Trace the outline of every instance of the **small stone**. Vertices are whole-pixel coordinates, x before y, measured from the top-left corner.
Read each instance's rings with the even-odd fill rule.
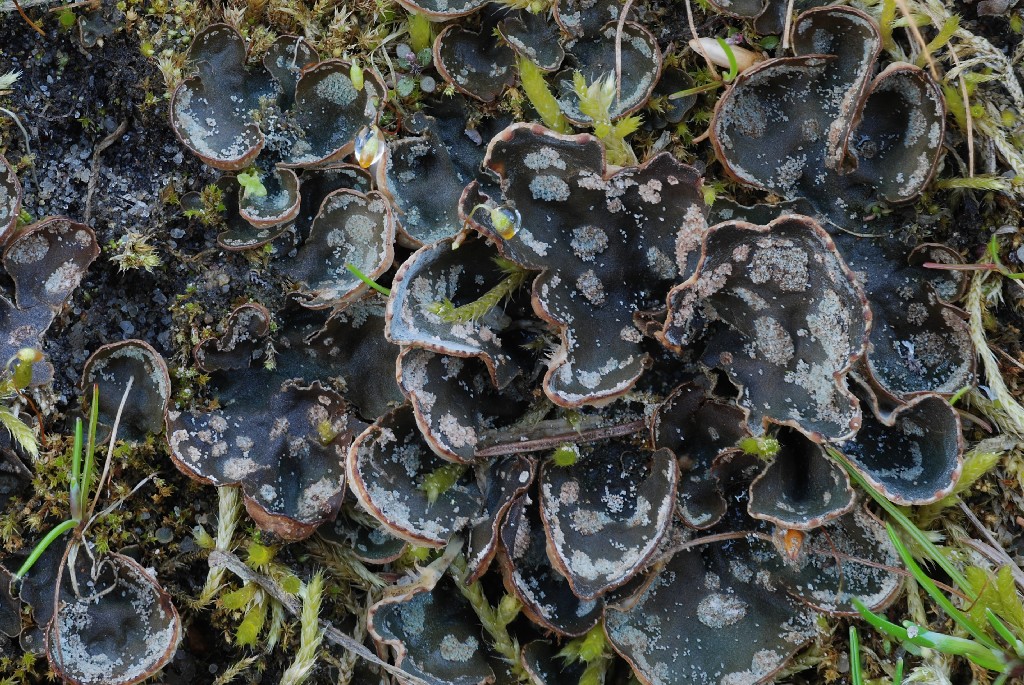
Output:
[[[999,16],[1006,13],[1010,4],[1009,0],[982,0],[978,5],[978,16]]]
[[[169,528],[165,527],[161,527],[156,531],[155,535],[158,542],[162,544],[169,544],[173,539],[173,531]]]

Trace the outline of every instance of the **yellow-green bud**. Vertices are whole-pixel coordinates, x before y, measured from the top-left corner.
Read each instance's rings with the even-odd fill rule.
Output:
[[[358,91],[362,91],[364,87],[364,72],[359,64],[358,59],[354,59],[350,68],[350,78],[354,87]]]
[[[13,375],[13,382],[16,389],[20,390],[26,388],[30,384],[32,376],[32,368],[34,363],[43,361],[43,354],[38,350],[30,348],[22,348],[17,352]]]

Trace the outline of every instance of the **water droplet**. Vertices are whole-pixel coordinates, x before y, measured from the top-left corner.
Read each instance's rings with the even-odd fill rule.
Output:
[[[367,169],[380,160],[386,148],[386,143],[383,134],[377,126],[364,126],[356,135],[354,141],[354,155],[357,162],[362,168]]]
[[[521,225],[521,216],[517,209],[502,206],[491,210],[491,221],[499,235],[504,239],[508,240],[515,236]]]

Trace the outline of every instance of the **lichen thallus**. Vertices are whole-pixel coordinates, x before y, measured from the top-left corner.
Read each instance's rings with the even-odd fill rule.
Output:
[[[449,300],[431,303],[428,307],[429,311],[450,323],[463,323],[479,320],[491,309],[510,296],[524,284],[529,272],[513,262],[496,255],[494,261],[498,268],[504,275],[503,279],[473,302],[457,307]],[[481,208],[487,212],[492,226],[503,239],[509,240],[515,236],[521,226],[521,217],[516,209],[505,206],[491,207],[482,203],[472,207],[470,218]],[[353,264],[346,263],[346,267],[352,274],[385,297],[390,297],[390,290],[367,276]],[[461,244],[461,235],[452,244],[452,249],[458,249]]]

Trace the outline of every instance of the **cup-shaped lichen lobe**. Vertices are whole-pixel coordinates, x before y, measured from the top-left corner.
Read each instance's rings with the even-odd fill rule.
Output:
[[[467,470],[432,502],[424,485],[429,476],[438,469],[450,463],[435,455],[420,433],[411,407],[405,405],[383,416],[356,439],[350,450],[347,463],[349,484],[361,505],[394,535],[420,546],[443,547],[452,537],[478,518],[483,504],[483,496],[475,480],[472,470]]]
[[[277,84],[263,68],[246,66],[247,48],[245,41],[236,29],[225,24],[213,24],[195,36],[187,57],[197,74],[182,82],[174,92],[170,109],[172,127],[183,144],[206,163],[217,168],[231,171],[243,169],[257,157],[265,142],[264,136],[254,121],[254,114],[260,110],[262,102],[277,95]]]
[[[81,685],[130,685],[151,676],[168,663],[176,650],[181,630],[180,620],[168,594],[136,561],[122,555],[110,554],[100,561],[98,576],[88,585],[94,592],[80,596],[63,592],[57,599],[59,607],[47,630],[47,656],[54,671],[67,681]]]
[[[494,674],[483,638],[483,631],[469,603],[446,579],[436,587],[428,590],[422,588],[399,596],[382,600],[370,608],[367,626],[369,632],[380,645],[394,649],[396,665],[433,685],[475,685],[494,681]]]
[[[341,396],[314,383],[307,387],[292,383],[282,384],[269,398],[265,397],[267,378],[253,372],[236,374],[237,382],[220,384],[221,395],[229,406],[208,413],[171,410],[167,416],[167,431],[173,459],[180,470],[197,480],[218,485],[241,485],[247,510],[260,526],[287,539],[302,539],[312,534],[318,525],[334,517],[340,507],[344,490],[346,454],[352,439],[365,425],[349,413],[347,404]]]
[[[362,88],[357,88],[351,78],[351,65],[341,60],[332,59],[320,62],[304,70],[295,86],[295,104],[288,113],[290,134],[286,135],[288,146],[281,149],[283,165],[299,167],[312,166],[339,160],[352,151],[356,135],[362,127],[376,125],[379,115],[380,99],[386,92],[380,77],[370,69]]]
[[[793,37],[796,56],[770,59],[740,75],[717,103],[711,129],[711,141],[729,173],[742,182],[777,194],[788,200],[803,198],[811,203],[821,221],[858,231],[873,208],[883,201],[901,204],[916,199],[932,176],[942,149],[945,110],[940,89],[928,73],[909,64],[892,65],[871,80],[881,48],[880,30],[874,20],[856,9],[827,7],[807,10],[795,20]]]
[[[819,633],[816,611],[845,614],[854,611],[849,601],[856,596],[875,609],[892,602],[900,586],[899,577],[888,570],[897,558],[883,526],[869,514],[857,510],[805,537],[803,555],[796,563],[783,555],[765,535],[735,536],[676,553],[638,597],[627,604],[609,606],[606,625],[610,642],[644,679],[652,683],[701,682],[768,682],[794,653]],[[751,522],[736,511],[724,525],[724,530],[750,530]]]
[[[152,346],[141,340],[125,340],[100,347],[86,362],[82,376],[82,386],[85,391],[95,383],[99,385],[100,419],[106,426],[112,426],[126,391],[131,394],[121,413],[117,438],[139,441],[144,440],[147,435],[159,433],[163,426],[163,416],[169,400],[171,391],[170,377],[165,360]],[[132,384],[128,391],[129,378]]]
[[[2,259],[4,268],[14,285],[14,301],[5,293],[0,293],[0,327],[5,332],[0,338],[0,360],[12,360],[22,348],[42,349],[44,336],[65,304],[69,301],[92,263],[99,254],[99,245],[91,228],[62,217],[50,217],[24,228],[5,244]],[[43,385],[52,379],[54,369],[47,360],[32,364],[31,386]]]
[[[476,447],[487,432],[500,432],[522,418],[530,404],[529,386],[523,377],[501,389],[495,388],[484,364],[474,358],[464,358],[441,355],[425,350],[412,348],[404,350],[399,357],[397,371],[400,385],[412,404],[421,433],[436,453],[446,459],[467,463],[474,461]]]
[[[654,447],[670,449],[679,462],[680,478],[677,493],[677,515],[688,526],[695,529],[706,529],[717,523],[725,513],[728,506],[718,474],[724,457],[733,452],[741,439],[749,435],[745,413],[737,406],[712,394],[708,383],[699,378],[697,382],[688,382],[675,389],[658,408],[650,420]]]
[[[812,530],[850,511],[855,504],[856,498],[848,476],[842,467],[827,455],[821,446],[809,440],[799,431],[786,427],[775,433],[781,447],[768,465],[750,485],[748,511],[752,517],[768,521],[787,530]]]
[[[481,577],[488,569],[499,549],[499,541],[504,539],[506,526],[505,522],[516,502],[523,497],[533,484],[537,465],[535,458],[523,455],[510,455],[492,460],[485,468],[485,481],[483,515],[471,528],[467,537],[467,581],[473,582]]]
[[[366,427],[339,393],[316,380],[304,384],[300,378],[313,376],[308,369],[311,356],[296,349],[294,339],[282,346],[280,364],[265,365],[271,315],[262,305],[246,304],[232,312],[220,337],[202,340],[193,353],[198,364],[209,372],[220,406],[208,410],[169,408],[165,418],[167,438],[175,465],[186,475],[204,483],[242,487],[247,510],[260,527],[290,540],[308,538],[322,522],[333,519],[340,507],[344,490],[346,455],[353,438]],[[328,361],[321,370],[337,368]]]
[[[882,402],[899,404],[921,394],[934,393],[949,395],[975,382],[975,357],[966,320],[961,310],[950,304],[962,294],[967,281],[964,275],[954,270],[929,269],[922,265],[928,262],[955,265],[962,263],[960,255],[943,245],[924,243],[909,251],[906,245],[893,238],[860,238],[840,233],[834,237],[847,262],[864,284],[873,312],[870,344],[862,375]]]
[[[659,308],[672,283],[690,273],[706,228],[705,211],[698,172],[663,153],[642,165],[613,172],[605,167],[602,144],[588,135],[561,136],[536,125],[514,124],[492,140],[483,164],[501,179],[502,203],[520,213],[520,229],[508,239],[464,201],[478,196],[471,185],[464,197],[462,215],[497,244],[504,256],[529,269],[542,271],[533,283],[533,307],[538,316],[556,327],[562,341],[551,357],[543,388],[554,403],[572,407],[608,401],[628,391],[642,375],[648,361],[640,346],[643,336],[633,317],[645,310]]]
[[[502,18],[503,12],[493,12],[484,18],[479,32],[470,31],[453,24],[445,28],[436,38],[433,49],[434,63],[442,77],[463,94],[486,103],[495,101],[507,87],[511,86],[516,81],[515,54],[508,46],[494,40],[494,35],[498,21]]]
[[[480,117],[475,114],[471,101],[459,95],[449,98],[428,100],[423,112],[414,113],[402,123],[407,136],[391,143],[388,153],[376,169],[378,187],[387,194],[394,204],[402,243],[417,247],[453,236],[460,231],[459,201],[467,184],[476,180],[490,188],[494,181],[482,173],[480,167],[487,143],[512,120],[502,114]]]
[[[864,423],[853,440],[844,443],[838,447],[851,462],[885,497],[899,504],[925,504],[939,500],[952,491],[962,471],[964,442],[959,416],[950,403],[938,394],[917,395],[880,418],[875,413],[865,414]]]
[[[666,449],[651,453],[636,452],[614,441],[595,446],[592,452],[572,466],[559,467],[549,463],[542,470],[540,479],[541,511],[555,567],[567,578],[575,594],[583,599],[592,599],[629,581],[640,569],[669,529],[673,517],[678,466],[672,453]]]
[[[546,20],[544,16],[528,12],[519,11],[505,16],[497,25],[497,30],[508,45],[517,55],[529,60],[544,72],[556,70],[565,57],[565,52],[561,44],[558,26]]]
[[[380,193],[373,191],[367,194],[347,189],[333,191],[325,198],[310,228],[309,235],[294,259],[285,264],[285,269],[299,283],[298,300],[304,306],[312,308],[341,308],[356,300],[369,289],[369,285],[351,271],[353,266],[368,279],[378,278],[391,267],[394,256],[395,226],[390,206]]]
[[[20,212],[22,196],[22,187],[13,168],[4,157],[0,154],[0,245],[4,242],[8,233],[15,225]]]
[[[565,576],[551,563],[547,555],[547,537],[537,504],[528,496],[521,496],[513,502],[501,531],[502,546],[499,557],[507,586],[524,605],[524,610],[533,622],[560,635],[575,636],[584,634],[600,621],[604,608],[604,600],[600,597],[587,600],[580,599],[573,591]]]
[[[452,357],[477,357],[485,364],[496,386],[503,389],[520,372],[515,353],[502,342],[501,334],[512,320],[500,306],[489,307],[479,316],[466,319],[445,317],[438,307],[447,302],[460,305],[476,301],[507,277],[495,260],[499,254],[483,240],[466,240],[455,250],[452,238],[422,247],[402,264],[395,276],[387,306],[385,335],[391,343],[428,350]]]
[[[703,550],[682,551],[676,554],[630,609],[610,607],[605,627],[611,644],[647,682],[663,685],[680,682],[760,682],[771,678],[797,650],[815,637],[814,612],[801,606],[783,592],[774,592],[763,586],[770,580],[765,576],[755,575],[754,567],[745,565],[740,545],[722,545]]]
[[[852,365],[865,352],[871,315],[863,290],[840,256],[828,234],[808,217],[783,217],[764,227],[730,221],[713,227],[706,241],[698,275],[674,289],[669,297],[669,314],[661,339],[677,349],[705,335],[707,344],[704,360],[707,365],[723,369],[742,390],[739,403],[747,412],[751,431],[759,435],[769,423],[792,425],[815,439],[843,439],[854,434],[860,424],[860,409],[844,380]]]
[[[270,47],[261,64],[247,64],[247,42],[236,29],[223,23],[205,28],[195,39],[187,57],[196,75],[186,79],[175,89],[170,110],[171,125],[181,142],[207,164],[230,172],[245,169],[260,157],[265,166],[307,167],[338,160],[351,152],[356,132],[377,122],[381,97],[387,92],[381,79],[372,69],[365,70],[362,87],[356,87],[350,76],[351,64],[335,59],[319,61],[314,48],[302,38],[284,35]],[[256,226],[289,221],[298,210],[297,192],[284,192],[297,183],[292,176],[282,181],[280,190],[261,202],[251,198],[247,204],[251,219]],[[269,151],[265,158],[260,156],[265,147]]]

